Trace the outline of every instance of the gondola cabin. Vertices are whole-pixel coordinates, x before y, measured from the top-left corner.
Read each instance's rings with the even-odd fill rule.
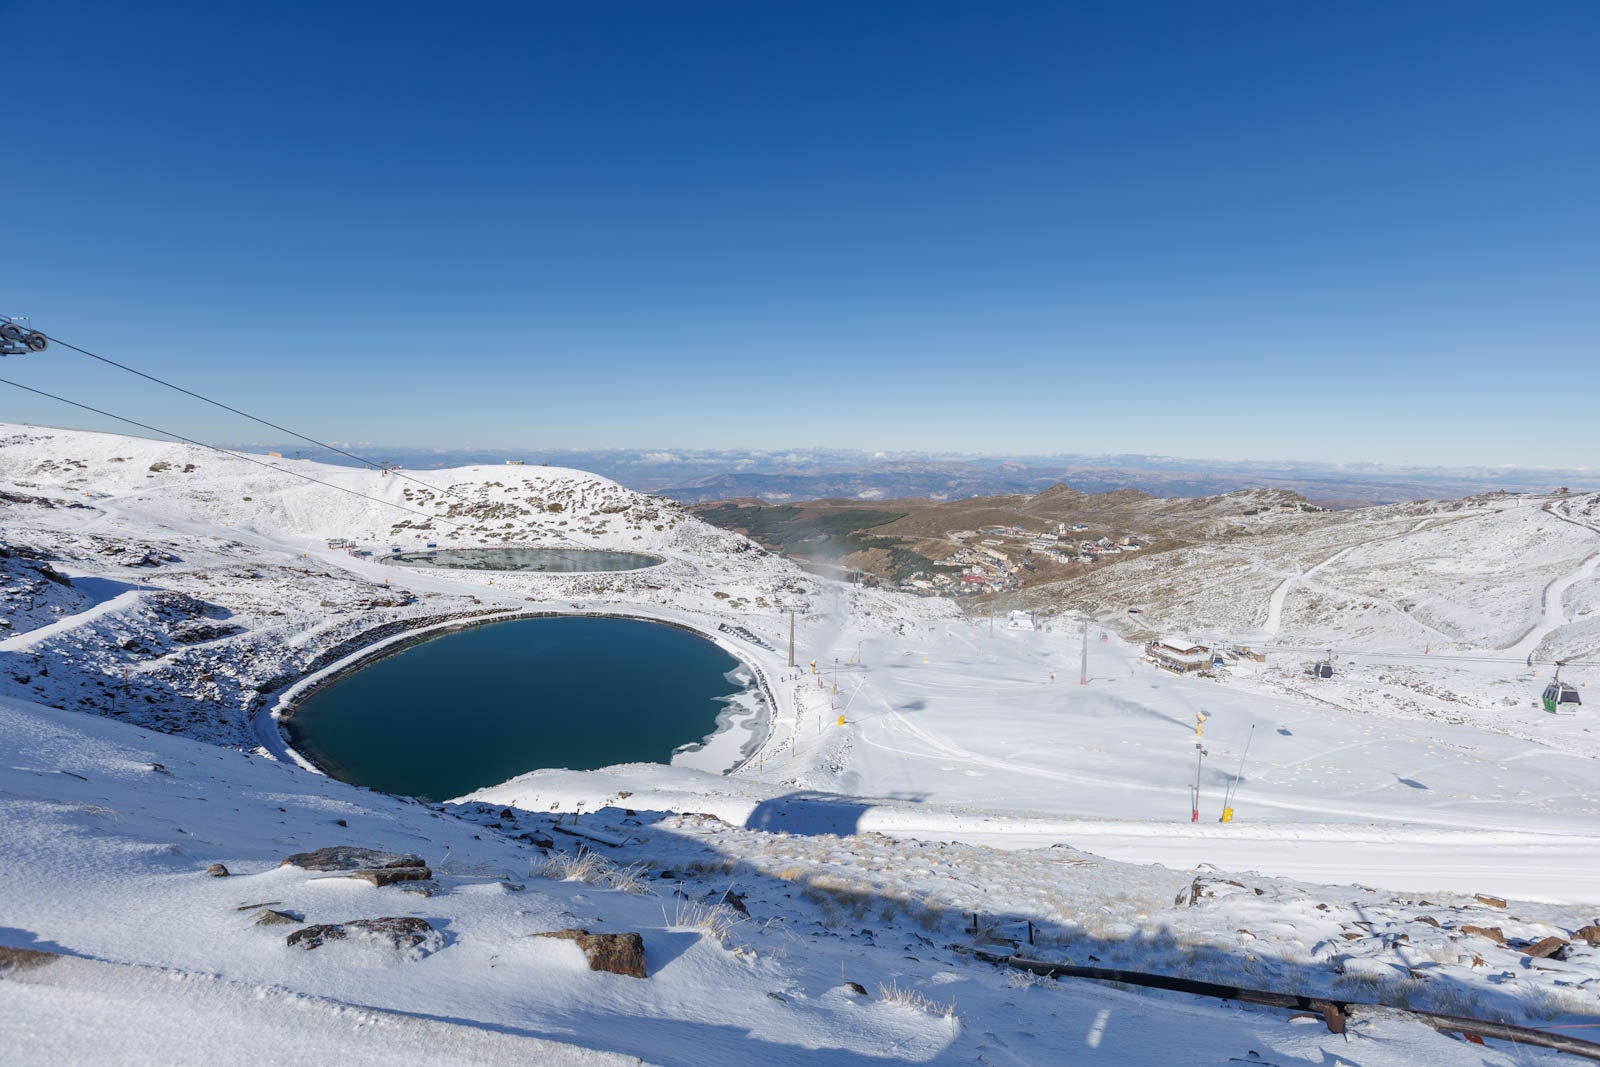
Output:
[[[1544,710],[1550,713],[1575,713],[1581,705],[1581,700],[1576,688],[1566,683],[1552,682],[1544,690],[1542,700]]]

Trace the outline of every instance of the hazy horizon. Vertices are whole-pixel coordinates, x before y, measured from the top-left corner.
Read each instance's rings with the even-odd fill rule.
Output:
[[[1570,392],[1593,378],[1600,142],[1583,134],[1600,98],[1589,42],[1600,32],[1600,6],[1555,2],[1532,13],[1501,5],[1319,8],[1307,5],[754,6],[442,9],[427,5],[319,6],[313,21],[237,6],[196,18],[186,4],[95,10],[24,0],[8,8],[8,30],[38,61],[10,83],[9,136],[25,150],[5,176],[9,257],[0,272],[0,308],[52,335],[325,440],[414,441],[418,447],[509,447],[533,439],[587,449],[658,440],[661,449],[833,447],[999,454],[1301,456],[1327,463],[1572,468],[1600,453],[1600,427],[1571,414]],[[2,361],[5,378],[207,441],[252,439],[257,429],[59,347]],[[0,386],[0,417],[48,423],[76,417],[61,405]]]

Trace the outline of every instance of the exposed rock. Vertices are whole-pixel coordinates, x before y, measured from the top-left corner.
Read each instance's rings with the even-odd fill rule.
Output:
[[[1505,937],[1500,927],[1482,927],[1474,925],[1465,925],[1460,928],[1462,933],[1475,934],[1489,939],[1501,944],[1505,944]]]
[[[206,868],[204,873],[213,877],[226,877],[230,875],[229,871],[222,863],[213,863]]]
[[[751,915],[745,902],[746,895],[735,892],[731,888],[721,893],[711,889],[705,896],[703,900],[714,905],[721,904],[730,908],[747,918]]]
[[[1574,939],[1581,939],[1588,945],[1592,947],[1600,945],[1600,925],[1590,924],[1577,929],[1572,935]]]
[[[1440,922],[1431,916],[1424,915],[1416,917],[1413,921],[1431,926],[1435,928],[1440,928]]]
[[[262,909],[254,916],[254,925],[273,925],[296,924],[303,922],[305,917],[292,913],[270,909]]]
[[[575,941],[585,954],[591,970],[609,972],[642,979],[648,977],[641,934],[635,932],[595,934],[580,929],[570,928],[563,930],[532,935],[534,936]]]
[[[1507,900],[1500,898],[1482,894],[1475,894],[1475,898],[1478,902],[1488,906],[1499,908],[1507,908]]]
[[[1565,959],[1568,943],[1565,939],[1555,936],[1550,936],[1520,950],[1525,954],[1535,959],[1552,958],[1560,960]]]
[[[331,846],[310,852],[291,855],[281,862],[280,866],[291,865],[314,871],[350,871],[368,869],[411,868],[426,868],[426,863],[422,858],[409,854],[387,852],[350,846]]]
[[[867,996],[867,990],[861,984],[854,982],[846,982],[840,988],[844,989],[851,994],[864,997]]]
[[[45,951],[31,949],[0,946],[0,973],[10,970],[22,970],[41,966],[59,958],[57,954]]]
[[[379,887],[404,882],[411,882],[432,879],[432,871],[427,867],[400,866],[396,867],[351,870],[341,876],[366,880]]]
[[[319,924],[303,928],[288,935],[286,944],[312,950],[330,941],[340,941],[359,936],[385,943],[396,949],[430,949],[437,946],[441,937],[426,920],[414,917],[383,917],[374,919],[354,920],[339,924]]]

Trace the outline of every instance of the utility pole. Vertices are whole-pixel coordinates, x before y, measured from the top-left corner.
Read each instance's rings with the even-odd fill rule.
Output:
[[[1086,614],[1084,619],[1081,652],[1080,675],[1080,685],[1087,685],[1087,668],[1088,648],[1089,620]]]
[[[788,668],[795,668],[795,613],[792,608],[789,613],[790,617],[788,656]]]

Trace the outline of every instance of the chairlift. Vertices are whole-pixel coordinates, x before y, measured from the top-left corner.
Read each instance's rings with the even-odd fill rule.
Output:
[[[1558,660],[1556,672],[1551,681],[1546,687],[1542,695],[1542,703],[1545,711],[1554,714],[1566,712],[1575,712],[1581,705],[1581,699],[1575,686],[1559,681],[1559,671],[1562,663]]]

